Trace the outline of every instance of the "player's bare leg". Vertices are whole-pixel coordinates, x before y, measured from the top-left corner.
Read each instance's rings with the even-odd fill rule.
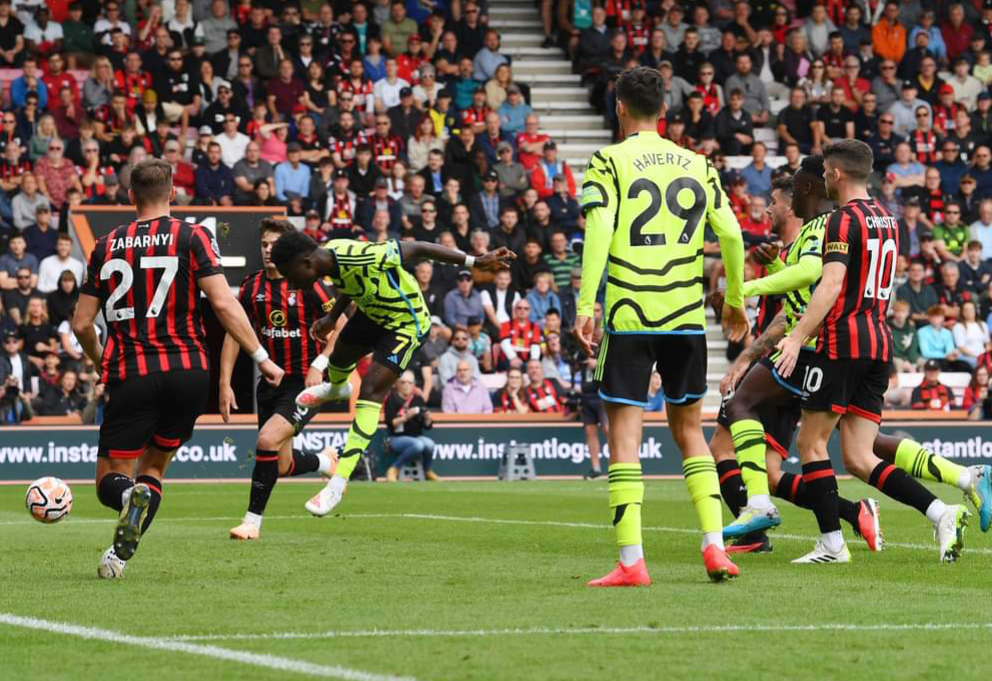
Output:
[[[850,553],[844,541],[840,523],[837,480],[828,455],[827,444],[840,416],[832,412],[825,412],[804,410],[798,440],[804,482],[807,488],[810,506],[816,516],[821,535],[813,551],[791,562],[794,563],[845,563],[850,561]],[[842,447],[856,446],[856,442],[850,442],[851,431],[846,438],[842,436]]]
[[[259,538],[264,510],[278,478],[300,475],[316,471],[326,476],[332,475],[337,459],[337,452],[330,447],[316,455],[293,450],[292,441],[295,434],[294,425],[280,414],[273,414],[263,426],[256,441],[255,461],[248,509],[241,524],[228,532],[231,539],[254,540]]]
[[[644,488],[639,457],[643,423],[643,408],[614,402],[606,402],[604,406],[611,426],[608,433],[608,441],[610,450],[609,477],[609,507],[620,555],[617,567],[604,577],[588,582],[589,587],[647,586],[652,583],[644,560],[641,526],[641,507],[643,502]]]
[[[339,456],[337,466],[332,477],[325,487],[307,502],[305,508],[315,516],[324,516],[339,504],[346,490],[347,482],[377,429],[382,405],[399,376],[395,371],[374,361],[363,378],[356,406],[355,416],[350,427],[345,445]],[[334,357],[342,348],[342,352],[352,352],[343,343],[339,343],[332,355],[331,364],[340,366],[335,361]]]

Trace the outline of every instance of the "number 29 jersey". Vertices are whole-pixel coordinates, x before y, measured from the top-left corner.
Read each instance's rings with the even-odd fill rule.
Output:
[[[838,299],[823,322],[816,349],[832,359],[844,358],[889,361],[892,350],[892,334],[886,322],[887,309],[892,294],[899,246],[897,220],[883,207],[871,199],[854,199],[835,211],[828,217],[823,250],[823,265],[838,261],[846,265],[847,271]]]
[[[101,365],[101,381],[110,383],[158,372],[209,368],[197,279],[223,272],[212,236],[205,228],[170,217],[162,217],[119,226],[97,241],[90,259],[86,280],[80,292],[98,298],[108,329]]]
[[[605,265],[607,280],[604,314],[606,331],[614,333],[664,334],[669,333],[705,333],[703,282],[704,231],[708,223],[720,237],[736,235],[737,249],[724,248],[722,255],[729,271],[734,268],[736,276],[728,276],[727,303],[738,308],[743,302],[740,287],[743,269],[743,251],[739,225],[720,184],[719,174],[704,157],[645,130],[594,153],[585,171],[580,204],[587,220],[583,262],[584,274],[578,314],[590,317],[596,289]]]

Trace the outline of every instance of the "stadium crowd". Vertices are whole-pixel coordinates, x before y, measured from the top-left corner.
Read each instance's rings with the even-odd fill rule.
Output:
[[[178,203],[208,206],[283,206],[317,242],[335,238],[429,240],[477,255],[503,245],[520,254],[512,269],[494,275],[422,262],[414,267],[435,323],[412,364],[414,392],[425,408],[457,413],[583,413],[598,410],[594,378],[595,359],[582,356],[570,338],[579,286],[583,220],[576,197],[579,168],[569,167],[530,104],[530,88],[513,76],[513,63],[488,21],[486,0],[395,2],[226,0],[79,0],[66,4],[0,0],[0,76],[4,98],[0,120],[0,422],[75,413],[99,423],[104,390],[67,325],[84,271],[67,230],[67,214],[76,204],[126,205],[130,165],[152,154],[172,164]],[[971,418],[992,417],[988,383],[992,357],[988,322],[992,309],[992,0],[965,3],[857,0],[730,2],[539,0],[545,45],[566,52],[607,126],[616,128],[612,80],[635,63],[659,69],[666,84],[666,108],[658,133],[713,159],[750,245],[773,239],[766,209],[773,178],[797,171],[801,157],[838,138],[859,137],[875,150],[874,191],[900,221],[901,238],[892,326],[898,342],[889,406],[966,410]],[[652,409],[661,410],[664,392],[653,381]]]

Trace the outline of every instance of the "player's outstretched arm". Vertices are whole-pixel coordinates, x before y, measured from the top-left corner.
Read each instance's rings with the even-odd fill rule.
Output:
[[[745,298],[761,295],[778,295],[807,288],[818,281],[821,276],[823,267],[822,260],[818,255],[802,256],[797,263],[761,278],[745,282],[743,288],[743,294]]]
[[[784,312],[780,312],[773,320],[762,334],[740,353],[722,380],[719,387],[721,395],[725,395],[737,386],[752,364],[774,348],[780,340],[784,337],[787,319]]]
[[[219,408],[223,421],[227,424],[232,409],[238,409],[231,383],[232,374],[239,350],[238,344],[232,335],[226,333],[220,358],[219,381]]]
[[[100,303],[99,299],[91,295],[80,293],[71,325],[73,332],[86,354],[97,368],[101,365],[103,349],[100,343],[94,326],[94,322],[100,308]]]
[[[406,241],[399,244],[402,257],[404,261],[409,260],[427,259],[440,262],[477,268],[482,270],[495,271],[509,267],[511,262],[516,258],[516,254],[504,246],[477,257],[470,256],[458,250],[452,249],[436,244],[420,241]]]
[[[838,299],[847,273],[847,265],[841,262],[829,262],[824,264],[822,277],[809,302],[805,312],[789,336],[780,341],[778,345],[781,354],[776,363],[776,368],[781,375],[786,378],[791,374],[796,364],[797,358],[806,338],[814,334]]]
[[[349,297],[339,292],[332,309],[324,316],[317,320],[311,325],[310,332],[312,338],[320,342],[326,342],[328,336],[335,328],[341,316],[347,309],[352,302]]]
[[[257,339],[245,312],[241,305],[231,292],[224,274],[214,274],[197,279],[198,284],[210,302],[222,326],[234,339],[240,347],[256,361],[262,374],[271,385],[279,385],[285,372],[270,360],[267,353]]]

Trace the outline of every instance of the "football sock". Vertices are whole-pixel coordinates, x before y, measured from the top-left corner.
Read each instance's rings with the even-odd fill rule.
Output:
[[[741,472],[742,478],[747,489],[748,503],[752,503],[755,497],[759,497],[758,502],[763,497],[767,505],[769,492],[765,459],[766,445],[764,428],[760,421],[750,419],[743,419],[730,424],[730,430]]]
[[[261,516],[264,512],[269,498],[278,478],[278,451],[258,450],[255,454],[255,464],[253,469],[248,510],[251,513]]]
[[[740,509],[746,505],[747,501],[746,487],[741,476],[741,471],[736,460],[725,460],[717,463],[716,468],[722,497],[735,518],[739,515]]]
[[[887,462],[881,461],[870,474],[868,483],[895,500],[912,507],[924,515],[936,497],[920,483],[903,470]]]
[[[933,523],[936,524],[944,514],[946,512],[947,508],[943,501],[939,499],[935,499],[928,507],[925,513],[926,517]]]
[[[323,475],[331,475],[333,468],[333,460],[328,456],[322,453],[316,455],[318,462],[317,472]]]
[[[724,546],[722,538],[722,511],[720,501],[720,488],[716,465],[711,455],[707,454],[702,456],[694,456],[683,459],[683,471],[687,487],[696,511],[700,527],[704,534],[703,548],[714,543],[722,550]]]
[[[331,384],[337,386],[347,382],[351,374],[355,369],[358,364],[353,364],[348,367],[340,367],[330,364],[327,370],[327,375]]]
[[[641,467],[640,463],[611,463],[608,469],[608,483],[609,507],[617,544],[620,550],[620,561],[628,567],[643,557],[641,523],[641,506],[643,502],[644,490]]]
[[[123,508],[123,500],[122,496],[125,491],[130,489],[135,483],[131,478],[120,473],[112,472],[102,477],[97,487],[97,495],[99,500],[103,505],[120,513]]]
[[[838,551],[837,540],[841,528],[839,515],[838,488],[835,475],[829,460],[809,462],[802,466],[803,477],[810,506],[816,516],[821,535],[821,539],[831,551]],[[840,542],[841,546],[843,542],[842,536]]]
[[[261,527],[263,518],[262,515],[257,514],[250,512],[246,512],[243,518],[243,523],[259,528]]]
[[[335,477],[339,477],[346,481],[350,478],[362,454],[375,434],[378,424],[381,407],[381,403],[362,399],[356,401],[355,415],[348,433],[345,445],[340,457]]]
[[[895,466],[916,478],[946,483],[964,490],[969,490],[971,483],[970,469],[949,461],[929,451],[919,443],[909,439],[902,439],[899,443],[895,457]]]
[[[775,489],[775,496],[787,500],[799,507],[812,510],[805,485],[801,476],[790,473],[783,473]],[[847,522],[857,533],[859,526],[858,522],[859,510],[859,504],[838,496],[838,509],[840,518]]]
[[[141,529],[142,536],[145,533],[151,524],[160,506],[162,495],[162,482],[158,479],[152,476],[146,475],[136,477],[135,484],[145,484],[151,492],[151,498],[149,504]]]
[[[297,450],[292,450],[292,457],[289,470],[285,475],[279,477],[294,477],[317,471],[320,465],[320,461],[318,455]]]

